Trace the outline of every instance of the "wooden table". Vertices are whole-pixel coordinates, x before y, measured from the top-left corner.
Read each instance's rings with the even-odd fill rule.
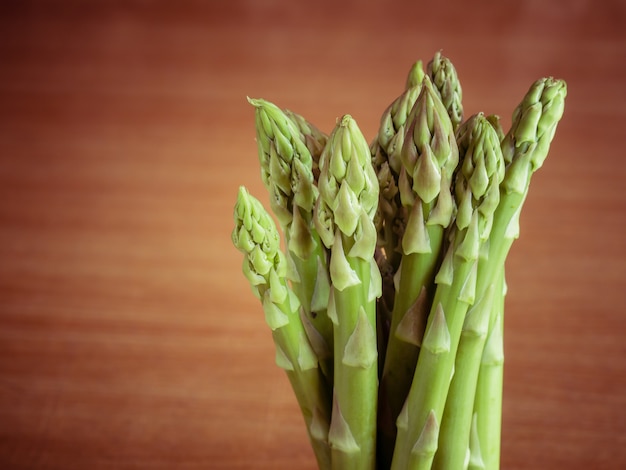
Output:
[[[353,2],[221,2],[111,1],[76,1],[2,2],[0,17],[0,469],[314,469],[314,462],[295,401],[283,372],[275,366],[272,341],[260,308],[241,272],[241,255],[231,246],[232,210],[238,186],[244,184],[265,203],[267,198],[259,176],[253,114],[245,96],[262,97],[302,114],[328,133],[339,115],[351,113],[369,140],[376,132],[381,111],[402,89],[408,68],[417,59],[428,61],[439,48],[453,61],[462,80],[466,115],[481,111],[500,114],[507,127],[512,110],[535,79],[549,74],[568,80],[566,112],[545,165],[536,176],[522,216],[522,235],[509,256],[506,337],[506,372],[502,463],[504,469],[620,469],[626,467],[626,249],[622,231],[626,213],[624,130],[626,126],[626,10],[622,1],[541,2],[533,0],[477,6],[472,2],[373,2],[367,7]]]

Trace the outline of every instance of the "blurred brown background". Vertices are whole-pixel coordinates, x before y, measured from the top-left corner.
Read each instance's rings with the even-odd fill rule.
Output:
[[[268,200],[260,180],[252,109],[245,96],[261,97],[300,113],[328,133],[339,115],[351,113],[369,140],[374,136],[382,110],[401,92],[409,68],[416,59],[428,61],[439,48],[455,63],[463,86],[466,115],[481,111],[500,114],[507,128],[512,111],[535,78],[552,74],[569,82],[566,110],[547,162],[535,178],[522,217],[522,234],[509,256],[506,337],[506,370],[502,466],[506,469],[620,469],[626,467],[625,246],[622,230],[626,216],[624,130],[626,126],[626,4],[622,1],[408,2],[188,1],[4,1],[0,7],[0,469],[314,469],[314,461],[294,398],[282,371],[275,366],[272,341],[260,308],[240,270],[242,256],[231,246],[232,210],[238,186],[244,184],[263,201]]]

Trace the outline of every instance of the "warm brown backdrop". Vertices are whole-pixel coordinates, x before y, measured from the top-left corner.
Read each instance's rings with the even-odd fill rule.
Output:
[[[466,112],[499,113],[505,123],[532,81],[546,74],[565,78],[570,86],[566,112],[545,167],[536,176],[522,218],[522,236],[509,257],[506,338],[506,374],[502,463],[504,469],[618,469],[626,467],[626,259],[624,242],[626,162],[626,8],[623,1],[411,2],[318,2],[231,0],[226,2],[112,1],[6,1],[0,7],[0,469],[313,469],[314,464],[295,402],[283,373],[273,364],[273,346],[259,306],[240,271],[241,257],[230,245],[233,202],[240,183],[264,201],[254,141],[253,112],[245,96],[262,97],[299,112],[328,132],[339,115],[350,112],[370,139],[383,109],[401,90],[409,66],[419,57],[427,61],[438,48],[454,61],[463,84]]]

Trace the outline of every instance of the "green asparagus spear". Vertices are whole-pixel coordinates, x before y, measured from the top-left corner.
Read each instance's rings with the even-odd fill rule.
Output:
[[[456,173],[454,188],[457,210],[455,224],[450,232],[450,243],[435,280],[437,284],[412,383],[405,406],[406,417],[400,416],[398,421],[404,421],[405,425],[398,424],[398,433],[391,469],[430,469],[435,452],[431,443],[436,441],[452,374],[458,345],[467,310],[474,302],[478,259],[482,244],[488,239],[491,226],[491,220],[499,198],[499,187],[504,171],[497,134],[483,115],[475,115],[468,125],[468,142],[463,147],[459,146],[460,167]],[[425,441],[419,435],[427,431],[429,439]]]
[[[395,422],[401,410],[410,387],[430,305],[434,275],[439,262],[444,230],[451,222],[454,210],[454,205],[451,193],[451,180],[458,161],[458,150],[451,121],[428,77],[424,77],[420,94],[408,118],[408,126],[401,155],[403,165],[400,172],[400,190],[401,202],[407,216],[401,244],[402,256],[387,348],[381,383],[380,423],[381,459],[386,467],[390,464],[395,438]]]
[[[320,159],[319,197],[316,207],[315,221],[322,239],[331,252],[329,267],[332,289],[329,316],[334,320],[334,398],[329,440],[332,451],[332,468],[374,469],[376,465],[376,419],[378,372],[377,368],[376,299],[380,294],[381,280],[374,258],[376,235],[373,219],[378,201],[378,188],[368,146],[355,121],[348,114],[339,120],[329,139]]]
[[[257,139],[263,181],[270,193],[271,207],[277,218],[285,235],[288,252],[288,260],[295,266],[290,272],[290,279],[302,306],[302,320],[321,363],[322,370],[326,373],[332,386],[332,325],[326,313],[330,290],[327,272],[327,252],[320,240],[312,221],[313,207],[318,196],[313,173],[314,162],[309,146],[319,153],[319,146],[324,140],[324,136],[301,117],[290,112],[291,118],[274,104],[260,99],[248,99],[255,107]]]
[[[558,124],[563,114],[567,88],[566,84],[563,80],[551,78],[541,78],[533,83],[520,104],[515,109],[510,129],[501,143],[502,153],[507,166],[505,176],[500,189],[500,201],[493,217],[493,225],[488,246],[488,253],[479,264],[476,289],[477,299],[485,295],[488,285],[503,267],[512,244],[519,236],[519,218],[521,209],[526,198],[533,173],[542,166],[547,155]],[[499,402],[485,408],[485,400],[477,400],[476,407],[478,436],[486,469],[497,469],[499,465],[499,442],[501,419],[501,404],[502,382],[502,361],[485,358],[484,363],[495,365],[488,368],[480,367],[477,395],[500,395]],[[502,340],[501,335],[488,340],[486,350],[495,351],[497,346],[489,346],[491,342],[499,344]],[[491,318],[490,337],[502,329],[502,324],[496,329],[494,324],[499,317]]]
[[[330,449],[328,445],[328,437],[330,418],[330,407],[326,395],[327,386],[325,379],[318,366],[318,359],[307,337],[298,313],[300,307],[298,299],[288,285],[286,277],[287,265],[284,255],[280,250],[280,238],[273,220],[260,203],[242,187],[239,191],[234,213],[235,227],[232,233],[232,239],[234,246],[244,254],[243,272],[247,277],[256,296],[261,300],[267,324],[271,328],[276,350],[276,362],[287,374],[301,409],[320,470],[330,468]]]
[[[443,103],[449,115],[455,131],[463,120],[462,90],[458,76],[455,68],[450,60],[438,51],[427,65],[427,72],[440,95]]]

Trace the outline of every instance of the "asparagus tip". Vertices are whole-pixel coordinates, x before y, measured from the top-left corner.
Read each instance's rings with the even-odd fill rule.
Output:
[[[353,120],[352,116],[348,114],[344,114],[339,120],[338,125],[341,127],[349,127],[350,124]]]
[[[262,101],[261,99],[253,98],[249,97],[251,96],[246,96],[247,101],[252,105],[258,108],[259,107],[261,107]]]

